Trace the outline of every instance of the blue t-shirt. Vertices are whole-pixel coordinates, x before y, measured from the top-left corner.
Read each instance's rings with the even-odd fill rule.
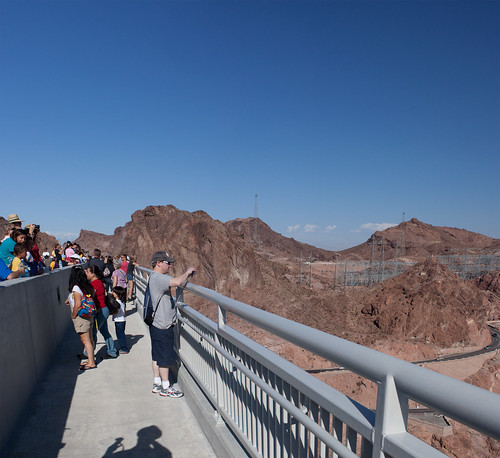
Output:
[[[9,238],[2,242],[0,246],[0,259],[5,263],[7,267],[10,266],[13,260],[14,256],[13,252],[14,250],[14,246],[16,245],[16,241],[9,237]]]
[[[7,268],[6,264],[0,259],[0,281],[6,280],[7,278],[12,272],[11,270]]]

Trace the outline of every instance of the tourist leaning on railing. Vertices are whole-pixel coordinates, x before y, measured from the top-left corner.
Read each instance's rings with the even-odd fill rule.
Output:
[[[11,271],[1,259],[0,260],[0,281],[9,280],[11,280],[19,277],[25,273],[25,269],[21,267],[15,272]]]
[[[2,242],[0,246],[0,259],[4,262],[7,267],[10,267],[14,258],[14,246],[18,243],[26,243],[26,234],[24,230],[20,229],[15,229],[11,234],[9,238]]]

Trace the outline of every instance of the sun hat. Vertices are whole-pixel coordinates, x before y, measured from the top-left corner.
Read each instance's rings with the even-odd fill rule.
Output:
[[[21,223],[23,222],[19,217],[17,214],[9,214],[8,217],[8,223],[10,224],[17,223]]]

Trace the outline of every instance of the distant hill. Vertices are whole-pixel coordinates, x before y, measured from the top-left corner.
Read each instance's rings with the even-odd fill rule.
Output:
[[[270,252],[277,256],[284,256],[292,258],[298,258],[302,255],[304,259],[311,257],[318,261],[334,261],[337,256],[336,252],[321,249],[308,244],[302,243],[297,241],[292,238],[288,238],[274,231],[265,223],[257,218],[246,218],[244,219],[236,219],[226,222],[225,225],[244,239],[253,243],[257,248],[267,252]]]
[[[500,246],[500,240],[462,229],[446,227],[433,226],[413,218],[408,221],[382,231],[377,231],[364,243],[339,252],[339,255],[343,258],[366,260],[375,259],[373,260],[404,258],[415,261],[421,261],[430,256],[446,255],[456,253],[461,253],[467,250],[498,250]]]

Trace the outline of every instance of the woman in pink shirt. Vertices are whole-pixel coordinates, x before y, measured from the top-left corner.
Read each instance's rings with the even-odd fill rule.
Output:
[[[113,264],[115,269],[112,275],[113,287],[118,286],[125,288],[127,287],[127,284],[126,271],[122,270],[120,262],[120,260],[114,260]]]

